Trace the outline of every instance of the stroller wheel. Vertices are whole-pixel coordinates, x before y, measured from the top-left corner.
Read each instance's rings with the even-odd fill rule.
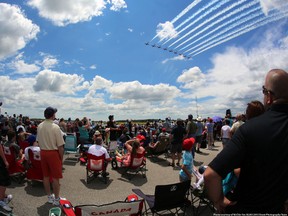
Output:
[[[118,165],[116,159],[113,159],[111,162],[112,169],[117,169],[118,167]]]

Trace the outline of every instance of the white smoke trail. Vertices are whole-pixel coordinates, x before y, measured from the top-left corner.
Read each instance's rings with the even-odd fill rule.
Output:
[[[189,5],[181,12],[171,21],[172,25],[174,23],[183,16],[194,7],[203,0],[196,0],[194,1]],[[159,33],[151,40],[152,41],[156,38],[158,37]]]
[[[220,8],[221,6],[230,1],[231,0],[226,0],[222,1],[218,4],[213,7],[209,10],[207,11],[202,15],[195,20],[185,27],[180,31],[177,33],[179,34],[186,30],[188,28],[196,23],[200,20],[202,19],[214,11]],[[181,37],[170,45],[167,47],[171,47],[172,46],[183,38],[184,37]],[[247,0],[243,0],[245,1]]]
[[[178,26],[174,29],[176,30],[178,29],[192,19],[196,17],[204,11],[205,11],[209,8],[214,4],[218,2],[220,0],[214,0],[212,1],[197,11],[198,12],[193,13],[193,15],[189,17],[185,20]],[[163,43],[163,45],[170,41],[173,38],[169,38],[168,40]],[[227,0],[229,1],[231,0]]]
[[[271,22],[275,22],[276,21],[284,18],[288,16],[288,10],[281,11],[283,12],[279,13],[276,13],[272,15],[269,15],[269,17],[265,17],[264,19],[261,19],[256,22],[252,23],[251,24],[231,33],[215,40],[207,45],[203,46],[188,55],[190,55],[195,56],[209,49],[225,42],[241,35],[248,32],[265,25]]]
[[[238,8],[226,15],[218,19],[209,25],[207,26],[203,29],[195,34],[191,36],[183,42],[176,47],[174,48],[176,49],[181,46],[185,44],[196,37],[209,29],[213,27],[219,23],[223,22],[222,21],[227,19],[234,15],[238,14],[240,12],[244,11],[244,10],[249,8],[259,3],[259,0],[255,0],[250,3],[246,4],[241,7]],[[239,19],[244,16],[242,15],[245,13],[242,13],[236,17]],[[184,49],[190,46],[189,44],[187,45],[179,50],[179,51]],[[230,20],[226,21],[228,22],[223,23],[223,25],[227,25]],[[234,19],[234,22],[238,20],[236,19]],[[247,14],[247,13],[244,14],[248,15]],[[191,33],[191,32],[192,31],[188,32]],[[254,10],[255,12],[255,9]]]
[[[286,13],[283,13],[278,16],[275,17],[270,20],[262,22],[263,23],[258,24],[255,26],[251,26],[250,28],[246,29],[245,29],[237,34],[231,36],[218,42],[217,43],[210,46],[194,54],[193,56],[195,56],[201,53],[214,47],[223,43],[232,39],[248,32],[255,29],[265,25],[271,22],[274,22],[284,18],[288,16],[288,12],[286,10]]]
[[[219,32],[216,34],[205,40],[191,48],[185,51],[185,53],[186,53],[204,44],[206,44],[213,39],[218,37],[228,32],[236,27],[259,16],[263,15],[263,12],[261,11],[257,12],[259,13],[255,13],[243,19],[239,20],[226,28],[220,32]],[[263,17],[262,19],[264,19]]]
[[[263,13],[261,9],[261,7],[257,7],[243,13],[233,19],[230,20],[220,25],[216,28],[212,30],[206,34],[195,40],[186,46],[186,47],[190,47],[190,46],[215,32],[220,29],[232,23],[234,24],[226,28],[220,32],[210,38],[199,44],[199,46],[201,45],[208,42],[214,38],[219,36],[232,29],[258,16],[263,15]],[[197,45],[185,51],[185,53],[190,51],[198,47],[198,45]],[[259,11],[260,12],[256,13],[253,12],[256,12],[258,9]],[[240,18],[245,17],[247,18],[242,19]],[[248,14],[254,13],[251,15]],[[246,17],[248,15],[250,16]]]

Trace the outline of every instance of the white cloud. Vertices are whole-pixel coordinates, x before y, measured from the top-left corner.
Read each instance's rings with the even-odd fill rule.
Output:
[[[6,58],[15,54],[20,50],[26,46],[31,40],[36,39],[36,35],[39,33],[40,29],[37,25],[33,24],[32,21],[26,18],[24,13],[20,9],[20,8],[14,5],[10,5],[5,3],[0,3],[0,27],[1,25],[0,32],[0,60]]]
[[[133,29],[129,28],[128,29],[129,32],[133,32]]]
[[[69,24],[74,24],[80,22],[90,21],[94,17],[101,16],[106,8],[107,3],[111,4],[110,10],[117,11],[123,8],[128,8],[124,0],[107,0],[109,1],[101,0],[76,0],[78,1],[70,0],[29,0],[27,4],[34,8],[35,8],[39,11],[39,15],[53,22],[54,25],[59,26],[65,26]]]
[[[174,28],[173,24],[171,22],[167,21],[164,23],[159,23],[156,30],[157,35],[161,40],[165,39],[176,38],[178,35],[177,31]]]
[[[35,78],[35,83],[33,87],[36,92],[39,91],[46,91],[59,93],[68,94],[75,94],[76,88],[81,85],[81,84],[84,80],[84,78],[76,74],[66,74],[55,71],[47,70],[42,70]]]
[[[279,29],[279,26],[275,26],[275,28],[263,35],[262,39],[257,46],[247,50],[236,47],[229,47],[222,53],[218,53],[213,56],[212,61],[213,67],[207,71],[201,72],[201,70],[195,67],[183,72],[177,79],[185,84],[181,88],[187,88],[191,87],[191,91],[186,92],[185,97],[188,99],[193,99],[198,98],[200,116],[210,116],[221,113],[222,113],[224,117],[226,109],[231,109],[233,114],[245,112],[246,104],[252,100],[263,100],[261,89],[262,84],[263,86],[265,74],[272,68],[280,68],[288,71],[288,66],[287,57],[288,59],[287,43],[285,47],[285,38],[281,41],[281,35],[277,34],[272,37],[271,33],[276,31],[275,29]],[[197,80],[202,85],[194,85],[193,80]]]
[[[184,71],[183,72],[177,79],[177,82],[183,83],[185,84],[181,87],[183,88],[190,89],[195,89],[193,88],[204,86],[206,81],[206,77],[205,76],[200,69],[201,68],[195,67],[194,67]]]
[[[96,65],[91,65],[89,68],[93,70],[95,70],[97,68]]]
[[[93,79],[89,90],[92,91],[94,91],[102,89],[106,89],[111,87],[113,83],[111,80],[108,80],[100,76],[96,75]]]
[[[163,61],[160,63],[165,64],[170,61],[176,61],[185,60],[185,57],[183,55],[179,55],[177,56],[163,60]]]
[[[85,79],[81,75],[63,73],[46,69],[41,71],[34,77],[17,79],[6,76],[0,76],[0,97],[4,104],[2,108],[9,111],[9,114],[19,113],[19,101],[21,101],[21,112],[32,117],[42,117],[44,108],[50,105],[58,108],[57,116],[67,118],[83,117],[83,113],[93,119],[106,120],[108,113],[116,115],[116,119],[162,118],[168,116],[185,118],[188,113],[196,114],[196,105],[195,98],[198,98],[198,113],[203,117],[218,115],[225,116],[225,109],[231,109],[233,114],[244,112],[247,103],[254,99],[262,101],[261,87],[264,81],[265,74],[272,68],[281,68],[287,71],[288,67],[287,36],[282,36],[280,26],[276,26],[263,35],[256,46],[247,49],[232,46],[227,48],[222,53],[216,53],[211,59],[212,66],[207,69],[198,67],[196,62],[180,74],[175,85],[159,83],[148,85],[136,80],[129,82],[114,82],[104,77],[97,75],[90,79]],[[15,60],[23,60],[24,56],[20,55]],[[42,59],[49,55],[42,53]]]
[[[15,73],[24,74],[29,74],[34,73],[40,70],[40,66],[39,68],[36,64],[28,64],[23,61],[25,60],[18,60],[13,62],[12,61],[11,66],[14,70],[15,68]]]
[[[115,11],[119,11],[123,8],[127,8],[127,5],[125,1],[123,0],[108,0],[109,3],[113,5],[110,7],[110,10]]]
[[[52,21],[55,25],[60,26],[64,26],[70,24],[74,24],[79,22],[90,21],[93,17],[102,15],[103,11],[106,7],[106,2],[103,0],[76,0],[78,1],[70,0],[29,0],[28,5],[35,8],[39,11],[39,15],[47,19]]]
[[[285,0],[260,0],[260,4],[264,13],[266,14],[264,15],[268,15],[269,11],[273,9],[276,9],[282,11],[280,10],[284,10],[285,6],[284,8],[283,5],[287,5],[287,1]]]
[[[42,65],[45,69],[49,69],[54,67],[58,64],[58,60],[55,58],[51,56],[45,56],[43,60]]]
[[[111,98],[116,99],[120,99],[124,100],[129,99],[137,100],[154,101],[161,101],[167,98],[167,97],[174,98],[180,93],[180,90],[178,89],[174,86],[170,86],[167,84],[148,85],[144,85],[142,84],[138,81],[134,81],[132,82],[122,82],[113,84],[113,86],[108,90],[111,94]]]

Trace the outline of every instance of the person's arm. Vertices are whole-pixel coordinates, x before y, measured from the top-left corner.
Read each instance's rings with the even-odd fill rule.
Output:
[[[61,161],[63,161],[64,149],[64,145],[60,146],[58,146],[58,150]]]
[[[190,180],[192,177],[191,173],[189,173],[185,165],[183,164],[182,163],[181,168],[185,173]]]
[[[215,208],[216,208],[218,213],[224,213],[227,206],[231,204],[231,200],[230,202],[226,197],[224,197],[222,186],[222,180],[221,176],[216,173],[213,169],[208,166],[204,173],[204,184],[207,191],[208,196],[210,199],[214,204]]]
[[[2,159],[7,169],[9,166],[9,165],[8,161],[7,161],[3,151],[2,146],[0,146],[0,156]],[[0,145],[2,145],[1,143]]]
[[[130,140],[129,140],[125,142],[125,146],[128,152],[131,153],[132,151],[132,143],[135,141],[132,139]]]

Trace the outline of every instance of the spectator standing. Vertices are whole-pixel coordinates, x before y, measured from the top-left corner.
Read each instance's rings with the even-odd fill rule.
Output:
[[[197,117],[197,124],[196,122],[197,129],[195,134],[196,138],[195,141],[196,139],[196,152],[199,153],[203,153],[200,150],[202,139],[202,135],[204,127],[203,122],[202,124],[202,119],[201,117]]]
[[[288,162],[288,93],[287,89],[288,83],[288,73],[280,69],[273,69],[267,73],[262,90],[264,97],[264,105],[267,111],[263,114],[259,116],[249,120],[238,129],[227,146],[223,149],[209,165],[204,174],[205,184],[208,194],[211,200],[219,213],[275,213],[284,213],[284,209],[285,201],[288,197],[288,170],[287,166]],[[235,189],[236,202],[232,203],[223,196],[221,181],[229,172],[238,167],[242,169]]]
[[[45,120],[39,124],[37,131],[37,140],[39,144],[41,151],[40,153],[41,157],[41,164],[43,172],[43,182],[46,194],[48,195],[48,202],[54,205],[59,206],[60,196],[59,197],[60,191],[60,180],[63,176],[62,175],[62,165],[64,150],[64,144],[65,144],[60,127],[53,122],[57,109],[51,107],[47,107],[44,112]],[[53,193],[51,193],[50,183],[49,178],[51,177],[52,179]]]
[[[231,138],[231,129],[229,125],[230,124],[230,120],[226,119],[225,118],[224,124],[221,129],[221,136],[223,147],[224,148],[227,144]]]
[[[171,153],[172,163],[169,163],[169,166],[175,167],[175,163],[176,153],[177,155],[177,159],[178,161],[176,165],[179,166],[180,166],[181,155],[182,151],[182,145],[184,138],[186,138],[187,137],[186,130],[183,125],[183,120],[178,118],[176,124],[176,126],[172,129],[171,134]]]
[[[231,128],[231,137],[241,125],[245,123],[242,121],[242,114],[239,114],[239,112],[236,116],[236,122],[234,123],[233,124]],[[229,122],[230,124],[230,121]]]
[[[196,136],[197,126],[195,122],[193,120],[193,116],[194,115],[190,114],[188,116],[188,121],[186,127],[187,138],[189,138],[193,137],[195,140]],[[194,145],[192,151],[192,155],[194,159],[195,156],[196,146]]]
[[[214,126],[213,119],[211,118],[209,118],[207,124],[206,122],[207,136],[208,146],[208,150],[212,150],[213,149],[212,147],[214,144],[214,138],[213,134],[214,130]]]
[[[120,131],[116,125],[115,120],[114,122],[114,117],[113,115],[109,115],[108,117],[109,121],[107,123],[107,128],[109,128],[110,134],[109,140],[112,141],[116,141],[118,137],[118,131]]]

